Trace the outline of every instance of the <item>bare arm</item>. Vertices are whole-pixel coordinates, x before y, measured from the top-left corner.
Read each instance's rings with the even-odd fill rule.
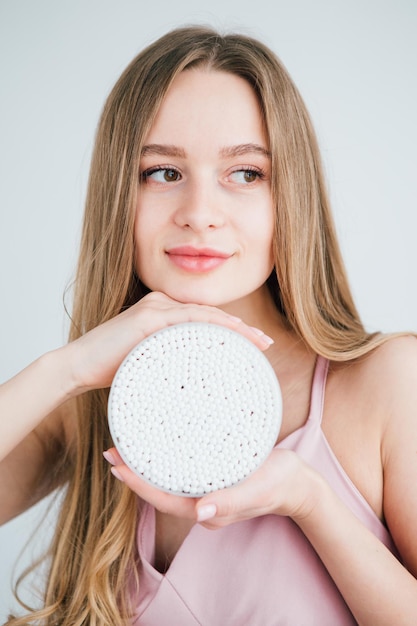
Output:
[[[25,509],[53,488],[59,478],[53,471],[71,436],[74,413],[71,400],[77,395],[91,389],[109,387],[118,366],[129,351],[144,337],[168,325],[189,321],[198,321],[216,323],[238,330],[262,349],[266,349],[269,344],[265,339],[239,320],[216,308],[194,305],[184,305],[158,293],[152,293],[126,311],[91,331],[76,341],[41,357],[0,387],[0,522],[4,522]]]
[[[64,422],[68,430],[71,420],[71,403],[68,399],[73,391],[70,381],[70,376],[64,372],[65,349],[45,354],[10,380],[0,386],[0,477],[0,523],[5,523],[44,497],[59,484],[63,476],[54,471],[67,443],[67,439]]]
[[[71,397],[75,390],[75,384],[71,382],[71,377],[68,363],[65,357],[65,348],[45,354],[14,377],[0,386],[0,413],[1,417],[0,430],[0,459],[3,459],[50,414],[50,426],[54,431],[53,421],[59,422],[59,413],[56,409],[64,402]],[[52,415],[54,411],[55,419]]]
[[[319,554],[342,593],[359,623],[383,625],[395,624],[408,625],[417,623],[417,544],[415,530],[417,514],[417,341],[413,338],[405,338],[387,343],[373,359],[369,358],[364,371],[377,409],[383,417],[380,442],[382,474],[384,478],[383,493],[383,514],[401,557],[401,563],[370,533],[334,495],[327,486],[322,484],[318,489],[319,498],[316,507],[311,510],[311,515],[299,520],[299,524]],[[329,524],[323,524],[328,518]]]
[[[237,521],[271,513],[290,517],[298,524],[321,558],[359,624],[366,626],[411,626],[417,624],[417,544],[415,532],[417,513],[417,342],[412,338],[393,342],[374,359],[369,358],[369,392],[381,415],[381,463],[384,476],[384,513],[391,533],[401,555],[401,562],[357,518],[342,502],[323,478],[301,460],[294,452],[276,448],[261,468],[248,479],[235,487],[220,491],[193,502],[156,490],[137,477],[125,466],[115,450],[111,451],[118,477],[159,510],[172,515],[182,515],[201,522],[208,528],[215,529]]]
[[[295,520],[303,531],[317,552],[339,589],[359,624],[366,626],[411,626],[417,623],[417,580],[396,558],[354,515],[334,494],[326,484],[322,483],[317,489],[319,501],[309,514]]]

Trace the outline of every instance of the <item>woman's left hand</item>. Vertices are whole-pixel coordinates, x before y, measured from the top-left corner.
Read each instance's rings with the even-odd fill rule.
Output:
[[[162,513],[195,520],[210,529],[220,528],[239,521],[269,514],[278,514],[300,519],[306,516],[314,505],[316,490],[313,485],[319,483],[318,475],[292,451],[275,448],[263,464],[249,477],[237,485],[211,493],[201,498],[182,497],[168,493],[154,487],[139,477],[126,466],[114,447],[105,453],[105,457],[112,465],[112,472],[140,497],[148,502]]]

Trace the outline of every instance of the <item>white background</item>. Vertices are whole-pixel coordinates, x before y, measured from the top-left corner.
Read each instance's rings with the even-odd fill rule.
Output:
[[[171,28],[188,23],[207,23],[226,30],[236,29],[262,39],[277,52],[299,86],[312,115],[319,136],[342,247],[356,300],[367,327],[371,330],[417,329],[416,271],[417,267],[416,223],[417,174],[416,169],[417,131],[417,3],[413,0],[211,0],[207,3],[190,0],[59,0],[0,0],[0,287],[0,379],[5,380],[38,355],[63,343],[67,327],[62,304],[63,292],[71,277],[76,257],[89,160],[97,120],[106,95],[125,66],[142,47]],[[42,505],[0,528],[0,618],[4,619],[11,602],[10,581],[12,565],[43,509]]]

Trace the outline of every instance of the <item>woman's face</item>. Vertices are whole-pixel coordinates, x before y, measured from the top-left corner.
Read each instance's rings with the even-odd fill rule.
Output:
[[[274,221],[274,212],[271,194],[271,161],[258,101],[250,85],[240,77],[224,72],[195,69],[182,72],[173,82],[160,108],[141,155],[140,178],[135,228],[136,270],[143,283],[153,291],[161,291],[179,301],[219,306],[249,297],[263,286],[273,267],[272,244]]]

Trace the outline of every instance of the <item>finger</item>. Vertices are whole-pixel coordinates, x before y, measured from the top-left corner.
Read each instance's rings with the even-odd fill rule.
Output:
[[[123,463],[123,461],[119,453],[115,447],[113,447],[103,452],[103,455],[106,460],[113,466]]]
[[[143,303],[146,297],[148,303],[154,308],[154,315],[152,315],[152,328],[147,329],[146,334],[151,334],[165,326],[173,325],[178,323],[191,322],[202,322],[218,324],[240,333],[262,350],[266,350],[274,341],[260,329],[249,326],[240,318],[229,314],[218,308],[206,305],[180,303],[158,292],[153,292],[140,301]]]
[[[241,320],[242,321],[230,320],[229,318],[228,323],[229,321],[228,327],[238,332],[248,339],[257,346],[260,350],[264,351],[270,347],[274,342],[274,341],[271,337],[264,333],[264,331],[258,328],[249,326]]]
[[[229,488],[210,495],[201,499],[196,506],[196,515],[197,521],[201,523],[208,528],[214,528],[224,526],[247,518],[245,505],[241,498],[234,488]],[[251,517],[255,516],[253,510]]]
[[[119,480],[124,483],[141,498],[149,503],[156,509],[162,513],[190,519],[195,519],[195,500],[192,498],[178,496],[168,493],[156,488],[149,483],[138,476],[122,462],[112,466],[111,470],[112,474]]]
[[[269,482],[259,471],[235,486],[223,489],[203,497],[196,503],[196,516],[198,521],[208,528],[221,527],[239,521],[260,516],[273,512],[277,508],[274,496],[275,490],[268,486]]]

